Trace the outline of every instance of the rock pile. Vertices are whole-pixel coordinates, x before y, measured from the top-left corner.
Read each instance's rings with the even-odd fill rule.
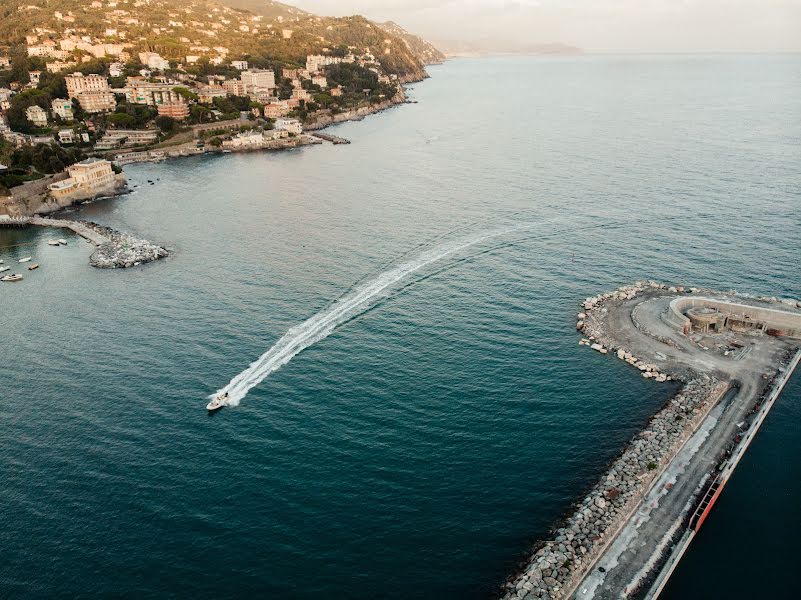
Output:
[[[622,287],[611,292],[588,298],[582,303],[583,312],[578,312],[576,329],[589,334],[588,338],[581,339],[579,343],[606,355],[610,350],[620,359],[637,368],[641,371],[644,378],[651,379],[658,382],[664,382],[672,380],[671,376],[660,372],[657,366],[643,361],[639,359],[624,349],[609,345],[608,347],[598,341],[599,335],[587,321],[596,313],[605,311],[604,303],[608,301],[620,301],[633,299],[640,293],[646,290],[665,290],[671,293],[683,293],[685,288],[678,286],[668,286],[652,281],[645,282],[641,281],[631,285]],[[696,288],[690,288],[690,292],[694,293],[699,290]]]
[[[505,600],[520,599],[562,599],[598,556],[608,540],[613,537],[640,500],[663,465],[669,462],[676,450],[693,431],[711,403],[717,400],[715,389],[722,390],[717,381],[708,379],[689,382],[650,422],[643,432],[638,434],[592,490],[577,506],[561,527],[552,532],[552,541],[545,542],[529,557],[520,573],[505,584],[502,596]]]
[[[83,223],[108,240],[100,245],[90,258],[90,263],[93,267],[110,269],[117,268],[126,268],[136,266],[168,256],[168,251],[162,247],[124,233],[90,222]]]

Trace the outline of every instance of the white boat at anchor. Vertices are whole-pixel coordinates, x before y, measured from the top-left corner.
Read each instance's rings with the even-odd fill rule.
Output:
[[[3,266],[5,267],[0,267],[0,273],[7,271],[8,271],[12,268],[8,266]]]
[[[29,262],[33,259],[31,258],[33,257],[29,256],[18,260],[19,263],[24,263]]]
[[[61,246],[60,241],[56,240],[50,240],[46,243],[51,246]]]
[[[0,281],[7,282],[12,282],[22,280],[23,278],[21,275],[17,274],[10,274],[12,275],[7,275],[1,278],[0,277]]]
[[[67,240],[62,238],[57,240],[59,244],[66,246],[67,244]]]
[[[208,403],[206,407],[209,412],[214,412],[221,409],[227,405],[227,401],[229,397],[228,393],[223,393],[216,396]]]

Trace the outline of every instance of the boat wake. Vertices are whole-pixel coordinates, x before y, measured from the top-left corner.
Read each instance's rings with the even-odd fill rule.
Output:
[[[493,230],[437,246],[383,272],[374,278],[358,286],[331,305],[300,324],[289,329],[275,344],[248,367],[209,398],[228,392],[227,406],[237,406],[250,390],[287,363],[300,352],[331,334],[337,327],[369,309],[379,300],[386,291],[423,268],[482,242],[530,227],[532,225],[520,225],[503,229]]]

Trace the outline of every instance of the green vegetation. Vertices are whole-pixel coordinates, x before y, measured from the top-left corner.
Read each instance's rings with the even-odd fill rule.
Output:
[[[657,464],[654,462],[649,462],[647,465],[648,472],[656,469],[657,468]]]

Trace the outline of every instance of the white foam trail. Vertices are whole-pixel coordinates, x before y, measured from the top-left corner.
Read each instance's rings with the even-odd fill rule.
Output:
[[[266,352],[212,396],[223,393],[229,393],[227,406],[237,406],[249,391],[303,350],[328,336],[341,324],[370,308],[387,289],[420,269],[483,241],[532,226],[524,225],[500,230],[495,230],[439,246],[424,252],[416,257],[386,271],[348,293],[333,304],[300,324],[291,328]]]

